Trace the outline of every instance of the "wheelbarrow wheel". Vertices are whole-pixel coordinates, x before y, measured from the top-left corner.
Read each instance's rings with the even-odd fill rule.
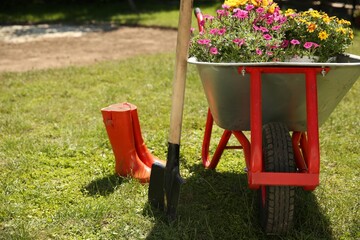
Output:
[[[260,219],[262,227],[267,234],[283,234],[292,228],[293,222],[294,209],[295,187],[291,186],[261,186],[258,191],[260,207]],[[291,140],[287,126],[281,123],[270,123],[263,126],[263,166],[265,172],[295,172],[296,168]]]

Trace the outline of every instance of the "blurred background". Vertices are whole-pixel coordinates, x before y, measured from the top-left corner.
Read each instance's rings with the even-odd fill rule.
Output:
[[[127,24],[132,25],[143,24],[143,19],[141,14],[147,14],[151,12],[178,11],[179,1],[173,0],[169,1],[165,0],[147,0],[143,1],[137,0],[0,0],[0,24],[23,24],[47,22],[93,23],[98,22],[109,21],[120,24]],[[360,22],[360,0],[324,0],[320,1],[306,0],[274,0],[283,8],[294,8],[300,10],[306,10],[310,8],[326,11],[329,15],[336,16],[350,20],[359,28]],[[217,9],[224,1],[216,0],[194,0],[194,6]],[[171,27],[177,26],[171,23],[173,19],[169,19],[169,24],[162,24]],[[135,17],[127,16],[135,13]]]

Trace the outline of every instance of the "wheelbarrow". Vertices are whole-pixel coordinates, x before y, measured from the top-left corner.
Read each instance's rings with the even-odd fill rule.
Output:
[[[194,58],[187,61],[197,66],[209,107],[202,147],[202,160],[205,167],[211,169],[215,169],[225,149],[243,148],[249,187],[258,191],[260,207],[260,222],[266,233],[273,234],[279,234],[287,232],[291,227],[293,220],[295,187],[301,187],[306,190],[313,191],[319,184],[320,161],[319,140],[319,128],[324,122],[356,81],[360,75],[360,56],[350,55],[337,58],[337,62],[331,63],[287,63],[283,62],[273,63],[207,63],[197,62]],[[214,121],[218,127],[225,129],[214,152],[210,157],[209,149]],[[232,135],[240,142],[240,147],[227,146],[229,140]],[[250,140],[245,136],[244,131],[250,131]]]
[[[188,59],[188,63],[196,65],[201,79],[209,107],[202,148],[202,161],[206,168],[215,169],[224,150],[228,148],[227,144],[231,135],[235,136],[244,152],[249,188],[257,191],[259,196],[261,224],[267,234],[280,234],[289,230],[293,222],[295,187],[300,187],[310,191],[314,190],[319,184],[320,161],[319,146],[319,128],[329,116],[360,75],[360,57],[355,55],[340,56],[332,63],[271,62],[261,63],[216,63],[198,62],[194,59]],[[185,87],[184,58],[177,58],[177,66],[182,66],[181,79],[175,75],[173,89],[173,102],[171,115],[168,157],[166,167],[153,164],[149,189],[149,200],[153,205],[165,209],[169,217],[174,218],[182,182],[179,172],[179,154],[182,112],[183,108],[183,92]],[[214,122],[224,130],[218,145],[212,157],[209,156],[209,146]],[[179,30],[181,26],[182,12],[186,19],[190,19],[191,1],[181,1]],[[244,131],[250,131],[250,140],[245,136]],[[183,40],[189,40],[189,36],[183,32]],[[186,45],[179,47],[178,39],[178,49],[185,49]],[[197,12],[198,18],[202,15]]]

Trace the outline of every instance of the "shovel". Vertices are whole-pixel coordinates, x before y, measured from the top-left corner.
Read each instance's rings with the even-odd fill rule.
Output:
[[[149,187],[148,197],[151,205],[165,211],[170,221],[176,218],[176,211],[179,199],[181,186],[184,182],[180,175],[179,168],[179,161],[180,143],[182,120],[184,100],[187,65],[188,44],[190,39],[191,16],[193,0],[181,0],[180,5],[178,29],[176,53],[175,72],[173,82],[172,103],[170,123],[170,127],[167,159],[166,166],[156,163],[152,165]]]

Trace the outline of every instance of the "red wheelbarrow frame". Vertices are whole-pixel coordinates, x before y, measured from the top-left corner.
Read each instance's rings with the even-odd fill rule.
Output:
[[[280,186],[299,186],[311,191],[315,189],[319,184],[320,158],[319,141],[318,118],[317,84],[316,75],[320,73],[325,74],[330,70],[329,68],[315,67],[254,67],[250,66],[245,68],[239,66],[238,70],[239,74],[250,73],[250,121],[251,143],[242,131],[233,131],[225,129],[211,160],[209,157],[209,148],[213,124],[213,117],[209,108],[208,112],[202,148],[202,160],[204,166],[211,169],[215,169],[224,150],[231,149],[242,148],[244,152],[248,178],[248,184],[250,189],[257,189],[261,186],[267,185]],[[305,74],[306,88],[306,110],[307,132],[302,132],[294,131],[292,135],[292,143],[294,152],[294,156],[298,171],[294,173],[268,172],[263,172],[262,139],[262,96],[261,75],[264,73]],[[226,146],[232,134],[235,136],[239,142],[241,146]]]

